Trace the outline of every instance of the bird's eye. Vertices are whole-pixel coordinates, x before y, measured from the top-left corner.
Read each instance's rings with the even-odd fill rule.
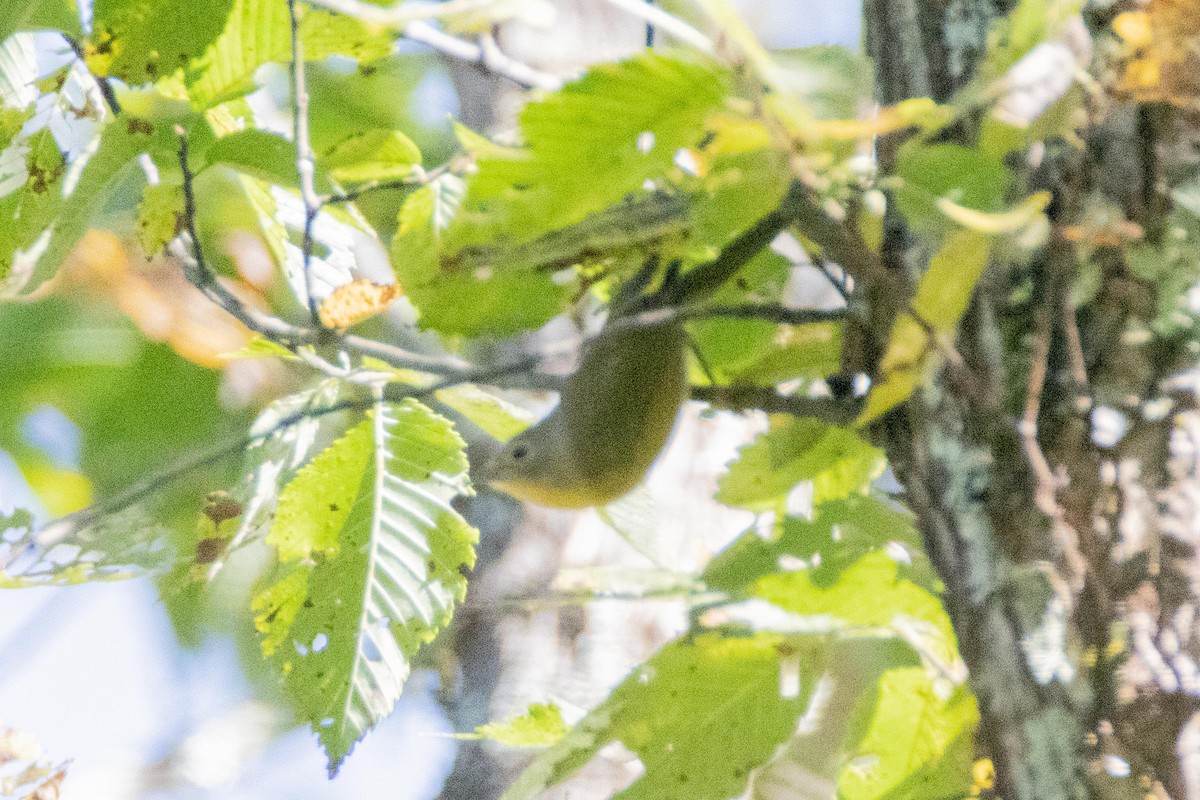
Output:
[[[520,444],[513,448],[512,453],[513,458],[519,460],[524,459],[528,454],[528,449],[526,445]]]

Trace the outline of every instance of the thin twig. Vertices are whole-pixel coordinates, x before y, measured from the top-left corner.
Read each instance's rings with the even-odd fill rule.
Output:
[[[562,87],[564,80],[558,76],[537,69],[505,55],[498,50],[489,54],[481,44],[476,44],[444,32],[426,22],[417,21],[406,24],[401,31],[406,38],[421,43],[442,54],[463,62],[477,64],[496,75],[507,79],[523,87],[554,91]]]
[[[483,32],[478,38],[480,56],[477,63],[488,71],[500,76],[507,77],[526,87],[553,90],[560,89],[564,81],[559,77],[540,72],[506,55],[490,32]],[[443,33],[425,23],[412,23],[404,29],[407,38],[414,38],[410,31],[414,26],[419,27],[423,25],[430,28],[437,34]]]
[[[395,368],[418,370],[446,377],[459,377],[471,374],[474,367],[460,359],[422,354],[353,334],[341,334],[321,328],[300,327],[246,305],[222,283],[208,265],[196,228],[196,205],[194,193],[194,175],[190,166],[186,133],[177,127],[180,140],[179,158],[184,198],[184,236],[176,239],[168,249],[182,264],[186,278],[212,301],[252,331],[293,351],[303,346],[327,343],[358,356],[375,358]]]
[[[769,413],[785,413],[801,417],[814,417],[837,425],[848,425],[858,416],[862,405],[861,400],[841,400],[829,398],[816,398],[781,394],[772,387],[740,386],[692,386],[691,399],[705,402],[716,408],[732,410],[759,410]]]
[[[427,178],[422,175],[421,179],[410,178],[382,181],[358,188],[351,191],[329,195],[323,198],[321,202],[322,206],[354,202],[366,195],[381,191],[411,188],[426,182]]]
[[[104,516],[127,508],[155,491],[176,481],[197,470],[215,464],[227,457],[244,451],[301,422],[344,411],[367,410],[377,403],[376,396],[341,401],[323,407],[302,410],[281,419],[268,430],[220,445],[183,461],[110,498],[51,522],[41,530],[34,540],[37,546],[48,547],[60,542],[72,532]],[[466,382],[481,383],[510,373],[530,370],[530,359],[522,359],[511,363],[476,370],[469,374],[442,380],[423,388],[394,383],[383,388],[383,397],[388,403],[429,397],[440,391]]]
[[[1062,328],[1066,342],[1071,376],[1077,391],[1084,393],[1088,392],[1089,381],[1086,358],[1078,325],[1075,308],[1068,292],[1064,292],[1062,300]]]
[[[1087,562],[1079,548],[1078,534],[1066,519],[1066,513],[1058,498],[1062,482],[1055,474],[1041,447],[1038,437],[1038,423],[1043,392],[1048,375],[1049,357],[1052,335],[1052,316],[1049,300],[1038,307],[1035,317],[1034,345],[1031,360],[1030,375],[1022,418],[1017,425],[1023,449],[1035,481],[1034,501],[1040,511],[1045,514],[1058,541],[1060,554],[1064,559],[1069,582],[1077,588],[1087,573]]]
[[[319,310],[317,301],[313,294],[312,268],[313,226],[322,206],[315,187],[315,164],[309,132],[308,97],[305,76],[305,67],[302,38],[299,31],[299,14],[295,0],[288,0],[291,40],[291,63],[292,103],[294,138],[297,151],[297,171],[305,215],[302,244],[302,268],[309,312],[314,324],[319,318]]]
[[[1049,517],[1056,520],[1061,518],[1063,512],[1057,500],[1057,483],[1053,471],[1038,442],[1038,420],[1040,412],[1041,399],[1047,376],[1051,335],[1050,312],[1043,303],[1037,310],[1029,379],[1022,418],[1018,425],[1023,447],[1037,483],[1035,502],[1040,510]]]
[[[681,312],[680,317],[687,320],[714,318],[755,319],[789,325],[799,325],[843,321],[846,316],[846,309],[842,308],[833,309],[791,308],[776,304],[742,304],[706,306]]]
[[[643,0],[605,0],[611,5],[631,15],[643,20],[649,25],[660,30],[679,41],[711,56],[716,50],[714,43],[710,38],[686,22]]]
[[[849,303],[850,290],[845,280],[841,279],[834,275],[825,259],[810,255],[810,258],[814,266],[821,274],[833,287],[847,304]]]
[[[495,0],[451,0],[445,3],[403,2],[387,8],[356,0],[309,0],[310,4],[370,22],[399,30],[405,38],[421,43],[442,54],[460,61],[477,64],[490,72],[525,87],[552,90],[562,87],[563,81],[560,77],[534,68],[511,58],[498,51],[491,53],[485,51],[485,47],[445,32],[430,24],[429,20],[448,17],[461,12],[480,9],[492,4]]]
[[[801,207],[807,203],[807,189],[797,180],[791,186],[779,206],[723,248],[716,258],[694,268],[681,277],[672,294],[682,303],[689,303],[708,298],[719,289],[753,258],[768,247],[779,234],[798,221],[802,214]]]
[[[96,75],[88,69],[89,73],[96,82],[103,99],[114,116],[122,114],[122,108],[109,79],[105,76]],[[81,63],[86,66],[86,57],[81,43],[71,37],[63,36]]]

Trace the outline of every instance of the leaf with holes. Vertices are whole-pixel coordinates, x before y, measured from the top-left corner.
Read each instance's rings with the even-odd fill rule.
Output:
[[[814,419],[782,415],[771,418],[771,429],[740,450],[736,461],[731,463],[727,474],[721,478],[717,499],[726,505],[755,511],[786,510],[789,493],[801,482],[810,481],[813,485],[813,503],[839,499],[861,493],[881,474],[884,464],[883,453],[866,442],[853,430]]]
[[[302,468],[283,491],[268,540],[279,548],[283,576],[255,599],[256,621],[296,713],[312,725],[327,753],[331,775],[362,736],[392,710],[410,670],[411,658],[450,621],[454,604],[464,596],[467,581],[460,570],[473,564],[477,532],[449,505],[454,496],[470,493],[464,443],[448,421],[411,399],[399,404],[377,403],[371,415]]]
[[[232,7],[232,0],[190,0],[186,7],[175,0],[95,0],[92,16],[93,31],[89,43],[88,65],[95,73],[119,79],[130,85],[152,83],[188,66],[220,33]]]
[[[733,640],[709,634],[672,641],[636,670],[557,744],[541,754],[503,796],[503,800],[539,797],[549,787],[560,783],[593,758],[608,742],[619,741],[641,759],[645,774],[617,797],[626,800],[723,800],[744,792],[754,772],[796,731],[797,723],[806,710],[824,657],[825,642],[814,639],[803,644],[768,634]],[[782,677],[790,672],[798,678],[794,684]]]
[[[705,135],[707,117],[720,107],[730,88],[728,74],[712,63],[650,52],[616,64],[594,66],[585,76],[521,110],[520,123],[525,149],[483,152],[478,157],[478,171],[471,180],[463,210],[447,236],[448,251],[472,245],[526,242],[544,233],[580,222],[584,217],[642,193],[645,182],[672,170],[679,149],[696,145]]]

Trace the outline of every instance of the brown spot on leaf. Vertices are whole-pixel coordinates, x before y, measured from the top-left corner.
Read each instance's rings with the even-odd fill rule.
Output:
[[[195,562],[198,564],[209,564],[216,560],[219,555],[223,552],[227,543],[226,539],[222,537],[210,537],[198,541],[195,550]]]
[[[223,521],[240,517],[244,510],[242,504],[223,491],[214,491],[207,494],[203,513],[218,527]]]
[[[152,134],[154,129],[152,124],[145,120],[140,119],[136,117],[130,116],[127,123],[127,130],[131,135],[142,134],[148,135]]]

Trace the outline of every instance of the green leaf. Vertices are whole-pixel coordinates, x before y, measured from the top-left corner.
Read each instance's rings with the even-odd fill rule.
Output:
[[[231,360],[274,357],[292,361],[301,361],[300,357],[284,346],[260,335],[256,335],[246,344],[237,350],[224,354],[224,358]]]
[[[742,449],[726,475],[720,481],[717,499],[724,504],[755,511],[782,510],[786,507],[788,496],[800,481],[811,481],[813,485],[813,502],[817,504],[863,492],[872,480],[880,475],[884,466],[884,453],[864,442],[852,429],[829,425],[819,420],[779,416],[772,419],[770,430]]]
[[[150,153],[173,165],[179,145],[173,126],[181,123],[185,128],[197,123],[203,136],[204,123],[196,118],[172,115],[177,108],[154,104],[154,110],[162,112],[163,116],[136,124],[134,109],[127,110],[129,117],[119,122],[106,125],[101,135],[99,146],[84,166],[72,191],[57,214],[57,220],[45,253],[39,261],[38,270],[41,275],[56,270],[110,202],[123,190],[141,191],[145,185],[145,175],[137,161],[139,154]]]
[[[594,66],[585,76],[540,101],[524,106],[519,123],[526,147],[515,155],[492,153],[480,156],[462,212],[448,238],[448,250],[486,243],[516,243],[581,221],[586,215],[617,204],[627,196],[641,194],[646,180],[659,177],[671,169],[678,149],[696,144],[704,137],[706,117],[721,104],[729,88],[729,75],[712,64],[649,52],[618,64]]]
[[[445,64],[434,52],[403,52],[372,60],[369,68],[350,71],[328,62],[310,64],[307,74],[310,99],[310,136],[315,153],[326,153],[350,137],[377,131],[402,131],[412,140],[429,164],[446,163],[453,155],[452,121],[448,118],[430,118],[425,90],[431,80],[441,80]]]
[[[95,53],[89,58],[89,66],[100,74],[119,79],[130,85],[152,83],[189,67],[220,34],[229,16],[234,0],[190,0],[185,13],[176,0],[95,0],[93,8],[93,33],[89,40]]]
[[[903,182],[896,194],[897,207],[912,226],[926,232],[937,232],[949,228],[950,222],[936,204],[943,198],[963,208],[986,212],[1002,210],[1013,178],[998,157],[974,149],[952,144],[936,144],[925,146],[912,146],[902,149],[895,174]]]
[[[750,363],[738,366],[731,377],[732,382],[760,385],[775,385],[800,378],[824,378],[841,371],[842,327],[839,323],[814,323],[795,326],[785,325],[777,326],[773,337],[772,348]]]
[[[335,404],[339,397],[339,383],[327,379],[314,388],[283,397],[275,401],[257,417],[249,431],[250,435],[265,437],[247,447],[244,470],[246,478],[230,492],[244,507],[234,539],[240,542],[263,535],[276,516],[280,488],[291,484],[301,467],[308,462],[328,417],[308,416],[283,427],[284,422],[309,412],[318,412]]]
[[[7,39],[14,33],[20,31],[55,30],[76,38],[80,32],[80,23],[78,10],[74,0],[6,0],[0,7],[0,43]]]
[[[331,774],[366,731],[390,712],[400,693],[417,650],[449,622],[455,602],[463,598],[467,584],[461,570],[472,565],[477,534],[448,503],[454,496],[469,492],[465,446],[449,422],[413,400],[397,404],[377,404],[371,418],[358,425],[304,467],[282,493],[268,540],[278,545],[281,559],[296,565],[255,599],[256,621],[297,713],[312,725],[327,753]]]
[[[464,417],[494,439],[504,442],[520,433],[536,421],[537,417],[525,409],[473,384],[464,384],[459,386],[438,390],[435,395],[437,400]]]
[[[974,754],[974,731],[980,717],[975,699],[964,686],[947,692],[924,668],[893,669],[882,676],[877,688],[878,696],[864,736],[858,743],[838,781],[838,797],[847,800],[923,800],[934,797],[966,797],[971,781],[970,768]]]
[[[373,427],[370,421],[364,421],[353,428],[314,458],[300,470],[283,491],[266,541],[275,547],[280,561],[291,562],[328,557],[336,553],[341,533],[361,488],[362,479],[373,450]]]
[[[465,185],[459,177],[451,173],[444,173],[415,191],[407,198],[398,215],[398,230],[391,246],[391,259],[397,278],[408,293],[434,284],[439,275],[439,252],[442,236],[458,212],[465,192]]]
[[[330,172],[339,181],[356,182],[393,179],[407,177],[421,162],[421,153],[415,144],[401,132],[393,130],[373,130],[344,140],[319,159],[319,164]]]
[[[753,770],[769,759],[776,748],[793,734],[815,684],[814,659],[801,656],[795,664],[796,649],[775,636],[761,635],[745,639],[727,639],[710,634],[669,643],[624,681],[559,743],[537,759],[503,796],[503,800],[531,799],[576,771],[610,741],[619,741],[639,757],[646,773],[616,797],[627,800],[721,800],[742,794]],[[781,691],[781,662],[790,662],[800,673],[796,691]]]
[[[688,263],[697,264],[715,257],[725,245],[777,207],[786,189],[787,163],[776,151],[758,150],[716,157],[704,182],[707,190],[695,197],[691,212],[693,225],[688,242]],[[711,377],[719,384],[768,380],[771,372],[787,368],[789,359],[803,370],[803,362],[811,359],[794,351],[788,356],[781,353],[797,340],[782,327],[768,321],[715,318],[692,323],[688,326]],[[778,303],[792,269],[789,260],[767,248],[740,270],[735,279],[720,288],[713,298],[714,304]],[[693,380],[708,382],[709,374],[697,372]],[[799,372],[782,380],[801,376]]]
[[[181,185],[162,183],[146,187],[137,212],[137,226],[138,240],[143,252],[148,256],[160,254],[174,238],[180,230],[185,211],[185,200]]]
[[[175,163],[179,145],[175,125],[183,126],[189,137],[201,143],[209,130],[203,120],[192,116],[187,106],[152,91],[128,92],[122,98],[126,110],[120,122],[111,122],[100,129],[99,143],[91,154],[62,153],[50,127],[37,131],[24,141],[28,146],[25,184],[0,200],[0,214],[7,210],[18,223],[0,230],[0,278],[10,273],[16,258],[22,258],[22,268],[9,279],[11,287],[31,291],[56,271],[75,246],[122,192],[140,193],[147,182],[137,159],[143,153],[150,153],[168,166]],[[67,168],[71,169],[76,180],[64,186]],[[69,104],[69,91],[65,86],[58,100]],[[35,260],[30,256],[44,240],[45,246]]]
[[[205,153],[208,164],[222,164],[232,167],[240,172],[271,183],[291,188],[298,188],[297,151],[294,143],[280,135],[257,129],[251,128],[220,137]],[[318,186],[318,191],[328,191],[327,181],[324,186]]]
[[[849,497],[816,505],[812,519],[790,516],[783,520],[775,539],[766,539],[754,530],[744,533],[709,562],[701,576],[707,587],[739,597],[760,578],[780,571],[789,557],[794,563],[807,564],[814,585],[829,587],[848,569],[868,553],[886,551],[894,557],[902,555],[908,564],[902,568],[902,576],[931,591],[936,583],[926,558],[911,513],[893,507],[874,497]]]
[[[102,111],[89,103],[85,77],[75,70],[68,72],[60,90],[52,95],[50,100],[39,102],[39,93],[34,83],[37,76],[37,42],[34,34],[20,33],[0,44],[0,99],[14,108],[5,115],[10,140],[4,162],[0,167],[0,217],[8,222],[0,228],[0,296],[13,294],[29,284],[48,237],[48,230],[55,222],[63,203],[64,176],[96,133]],[[74,149],[65,153],[55,134],[66,138]],[[35,107],[42,109],[34,125],[26,125],[24,120],[30,118]],[[19,119],[22,128],[12,129]]]
[[[950,234],[941,248],[933,257],[919,284],[911,308],[949,343],[969,304],[976,285],[988,263],[992,239],[983,234],[967,230],[959,230]],[[921,384],[929,370],[941,364],[941,355],[932,342],[926,328],[907,312],[898,317],[892,328],[886,351],[880,365],[880,375],[871,388],[865,406],[855,424],[860,426],[876,419],[908,399]]]
[[[236,98],[253,90],[255,72],[266,63],[289,63],[291,56],[291,33],[287,5],[283,0],[233,0],[227,23],[214,42],[188,69],[185,75],[191,98],[196,107],[205,109]],[[391,51],[392,39],[384,30],[347,16],[308,8],[301,19],[300,34],[306,61],[317,61],[332,55],[342,55],[367,61],[385,56]]]
[[[551,275],[537,272],[508,272],[497,274],[492,270],[445,273],[439,267],[439,248],[445,231],[457,212],[463,196],[463,183],[455,176],[446,173],[410,195],[399,213],[399,228],[391,246],[391,259],[398,281],[421,314],[421,325],[446,333],[502,335],[539,326],[559,312],[571,288],[555,283]]]
[[[531,704],[526,714],[498,723],[488,723],[476,728],[474,734],[456,734],[455,739],[486,739],[508,747],[519,748],[546,748],[561,740],[568,730],[557,704]]]
[[[803,630],[806,626],[805,621],[821,621],[824,630],[858,631],[873,628],[904,639],[927,662],[958,682],[965,680],[952,626],[938,598],[925,589],[899,576],[899,565],[884,552],[873,552],[865,555],[850,567],[841,571],[832,585],[820,585],[810,570],[777,571],[759,578],[747,591],[750,596],[766,601],[791,614]],[[778,626],[766,625],[765,630],[793,630],[788,625]]]

